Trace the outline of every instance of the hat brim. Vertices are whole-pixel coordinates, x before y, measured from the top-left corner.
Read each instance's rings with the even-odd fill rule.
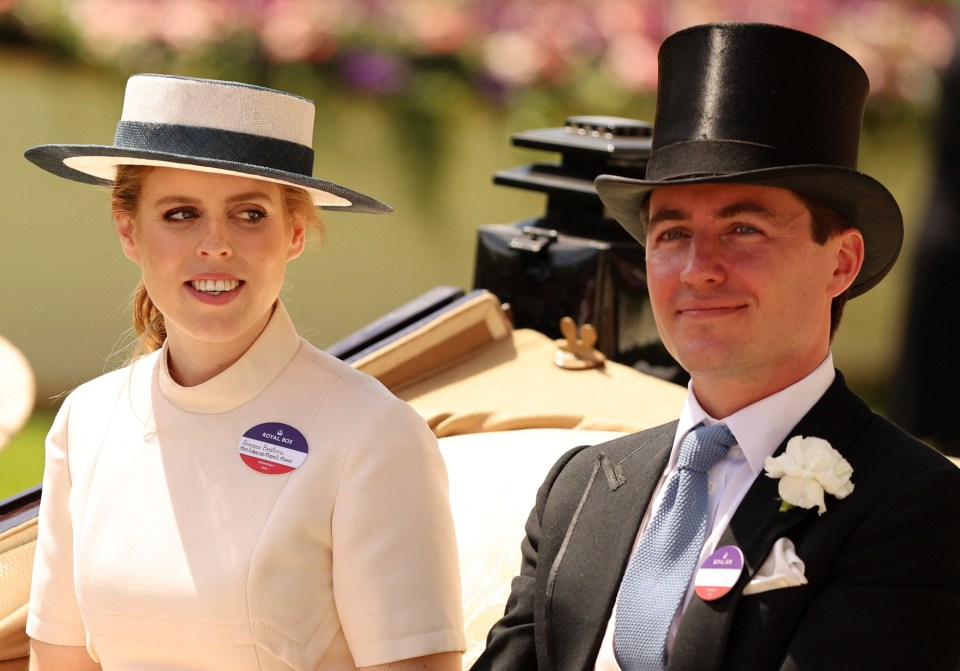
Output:
[[[138,165],[175,168],[252,178],[302,188],[308,193],[316,206],[322,209],[377,214],[391,213],[392,208],[367,195],[328,181],[299,174],[246,163],[201,158],[169,153],[127,149],[103,145],[42,145],[26,150],[25,157],[40,168],[60,177],[92,185],[111,186],[119,165]]]
[[[610,214],[641,244],[645,244],[645,232],[640,217],[641,208],[649,193],[660,187],[714,183],[743,184],[786,188],[828,206],[861,232],[865,245],[865,258],[860,271],[849,290],[850,297],[858,296],[875,286],[891,269],[900,253],[903,239],[903,225],[902,214],[896,200],[882,184],[864,173],[836,166],[822,165],[803,165],[761,169],[722,175],[705,175],[659,181],[634,179],[613,175],[599,175],[595,183],[598,194]]]

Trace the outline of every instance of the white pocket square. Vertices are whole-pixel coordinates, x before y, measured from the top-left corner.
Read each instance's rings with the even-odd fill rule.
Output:
[[[780,538],[776,542],[767,558],[753,577],[744,588],[743,595],[757,594],[768,591],[807,584],[807,580],[804,574],[805,566],[803,561],[798,557],[793,542],[787,538]]]

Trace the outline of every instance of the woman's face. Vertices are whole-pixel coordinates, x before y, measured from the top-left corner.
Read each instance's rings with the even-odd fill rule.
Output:
[[[115,218],[124,253],[140,266],[147,292],[164,317],[171,358],[194,352],[237,360],[255,340],[268,320],[283,283],[286,263],[300,254],[304,246],[304,225],[290,220],[285,212],[280,185],[260,180],[180,169],[156,167],[146,173],[136,215],[118,214]]]

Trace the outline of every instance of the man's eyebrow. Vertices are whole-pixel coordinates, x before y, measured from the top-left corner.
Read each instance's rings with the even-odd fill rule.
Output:
[[[735,217],[744,214],[756,214],[768,216],[772,216],[773,212],[770,209],[755,201],[746,200],[736,202],[719,209],[716,213],[716,217],[723,219]]]
[[[727,219],[746,214],[755,214],[770,217],[774,217],[774,212],[757,201],[749,200],[742,200],[724,206],[714,213],[714,217],[718,219]],[[690,218],[690,213],[680,208],[665,208],[651,214],[648,224],[651,226],[664,221],[682,221]]]
[[[676,221],[689,218],[689,214],[678,208],[667,208],[658,211],[650,216],[648,225],[653,225],[665,221]]]

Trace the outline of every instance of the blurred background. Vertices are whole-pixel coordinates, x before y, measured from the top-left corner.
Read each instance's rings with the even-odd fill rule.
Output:
[[[0,332],[26,355],[36,374],[36,403],[31,421],[0,455],[0,499],[40,481],[43,438],[62,395],[83,381],[123,364],[129,342],[129,296],[138,278],[138,269],[121,255],[110,223],[107,191],[56,178],[30,165],[21,155],[28,146],[49,143],[111,144],[127,76],[141,71],[232,79],[279,88],[311,98],[317,103],[315,175],[366,192],[396,208],[390,217],[326,212],[327,237],[291,266],[283,299],[302,333],[322,348],[436,285],[472,286],[478,226],[540,216],[546,199],[540,195],[491,183],[497,169],[557,157],[510,146],[512,132],[562,125],[570,115],[610,115],[653,120],[657,48],[664,37],[687,25],[718,20],[766,21],[795,27],[828,39],[854,55],[868,72],[872,87],[861,143],[860,168],[885,184],[900,202],[906,219],[906,240],[898,265],[876,289],[850,303],[834,347],[835,360],[853,386],[879,411],[889,414],[899,389],[905,388],[901,355],[910,305],[915,252],[934,181],[936,143],[933,133],[941,102],[941,76],[954,54],[956,23],[949,1],[917,0],[519,0],[0,0],[0,90],[3,98],[0,143],[0,187],[7,215],[0,232]]]

